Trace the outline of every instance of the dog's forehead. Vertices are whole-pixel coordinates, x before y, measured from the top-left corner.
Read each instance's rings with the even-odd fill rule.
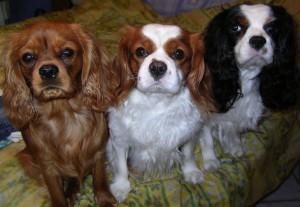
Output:
[[[245,16],[249,22],[251,26],[261,26],[273,20],[274,18],[272,14],[272,12],[271,7],[262,4],[259,4],[255,5],[242,5],[240,8],[242,12]]]
[[[20,33],[23,35],[39,37],[44,37],[57,38],[58,36],[62,37],[66,36],[74,36],[74,32],[70,26],[69,24],[55,23],[46,23],[40,22],[42,23],[37,23],[24,28]]]
[[[152,24],[148,24],[142,28],[142,34],[151,39],[156,46],[157,47],[161,47],[169,40],[173,38],[175,38],[181,35],[181,30],[178,26],[172,25],[168,25]]]
[[[65,29],[64,30],[59,27],[52,26],[51,24],[47,26],[48,25],[40,25],[36,24],[38,25],[34,25],[31,27],[27,28],[20,33],[21,35],[20,41],[23,45],[23,48],[29,48],[27,49],[34,48],[35,50],[40,49],[46,49],[63,46],[72,43],[73,46],[77,41],[76,37],[70,29],[71,28],[64,27]],[[16,36],[17,37],[20,35]]]

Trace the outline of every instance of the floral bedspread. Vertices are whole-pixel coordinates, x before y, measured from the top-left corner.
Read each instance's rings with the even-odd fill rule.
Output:
[[[121,207],[168,206],[172,207],[187,206],[251,206],[265,195],[275,189],[289,174],[300,158],[300,115],[299,106],[283,112],[267,112],[256,131],[247,132],[242,135],[242,140],[245,146],[246,155],[239,159],[223,154],[219,144],[215,144],[216,153],[222,164],[220,169],[213,173],[205,172],[205,182],[196,185],[185,182],[179,169],[174,169],[169,175],[151,176],[143,176],[131,175],[130,179],[132,190],[125,202],[120,204]],[[87,26],[107,48],[113,59],[115,55],[120,37],[119,32],[123,25],[142,25],[148,23],[155,23],[176,24],[187,30],[195,32],[202,32],[208,21],[221,10],[221,6],[190,12],[167,18],[159,15],[150,7],[141,0],[121,0],[117,1],[103,0],[90,0],[72,9],[48,14],[44,16],[27,20],[16,24],[0,27],[0,51],[3,47],[3,44],[10,33],[16,31],[26,24],[44,19],[81,23]],[[12,144],[5,148],[0,150],[0,206],[25,207],[49,206],[49,197],[45,188],[37,185],[34,181],[25,176],[22,169],[15,156],[18,152],[24,148],[24,142]],[[252,2],[272,3],[283,6],[294,16],[296,24],[300,24],[300,4],[293,0],[260,0],[252,0]],[[82,188],[82,194],[76,206],[96,206],[93,200],[91,177],[88,177],[85,184]],[[203,168],[201,149],[197,147],[195,153],[199,167]],[[0,78],[3,78],[2,60],[0,60]],[[297,39],[300,40],[300,30],[297,34]]]

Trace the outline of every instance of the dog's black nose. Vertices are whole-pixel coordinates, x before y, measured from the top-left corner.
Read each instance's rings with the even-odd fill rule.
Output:
[[[256,50],[258,50],[262,48],[265,44],[266,43],[266,39],[264,37],[260,36],[254,36],[250,38],[249,43],[252,48]]]
[[[42,79],[46,80],[50,80],[55,78],[57,75],[59,71],[58,67],[54,65],[44,65],[39,69],[39,73]]]
[[[164,76],[164,75],[167,70],[167,65],[163,62],[159,61],[155,61],[151,63],[149,67],[150,72],[152,76],[155,80],[159,80],[160,78]]]

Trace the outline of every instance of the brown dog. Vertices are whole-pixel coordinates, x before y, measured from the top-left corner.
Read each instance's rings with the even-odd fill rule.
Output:
[[[6,110],[11,123],[20,129],[27,147],[20,154],[21,162],[28,174],[35,178],[40,177],[47,187],[51,197],[53,207],[73,205],[80,190],[80,185],[87,174],[92,173],[95,199],[99,206],[113,206],[115,200],[109,190],[105,170],[105,161],[104,148],[107,138],[107,126],[105,118],[105,113],[109,106],[113,104],[115,98],[114,91],[109,84],[112,77],[109,70],[109,61],[105,51],[94,39],[91,34],[77,24],[73,24],[46,22],[40,22],[27,27],[11,37],[4,51],[4,62],[5,82],[3,95]],[[64,191],[64,184],[68,186]]]

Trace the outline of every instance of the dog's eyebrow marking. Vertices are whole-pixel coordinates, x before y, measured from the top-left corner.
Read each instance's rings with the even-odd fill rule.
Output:
[[[178,37],[181,33],[181,29],[177,26],[173,25],[164,25],[154,24],[150,24],[143,27],[142,32],[145,36],[151,39],[157,47],[162,47],[165,43],[171,39]]]
[[[243,13],[250,23],[251,25],[255,25],[256,26],[261,25],[261,21],[262,22],[266,23],[272,16],[271,8],[267,6],[260,4],[256,5],[250,5],[252,6],[247,5],[243,5],[242,4],[241,9]]]
[[[237,23],[245,27],[248,27],[250,23],[249,22],[247,18],[245,17],[239,16],[241,17],[237,17],[236,21],[239,22]]]

